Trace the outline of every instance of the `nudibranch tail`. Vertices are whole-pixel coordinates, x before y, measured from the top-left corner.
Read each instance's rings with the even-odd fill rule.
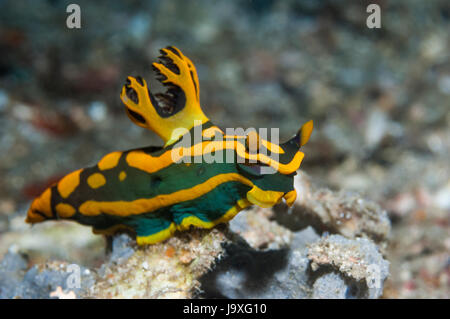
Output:
[[[28,211],[27,215],[26,222],[32,224],[44,221],[44,220],[53,218],[53,214],[51,204],[51,191],[48,187],[38,198],[34,199]]]

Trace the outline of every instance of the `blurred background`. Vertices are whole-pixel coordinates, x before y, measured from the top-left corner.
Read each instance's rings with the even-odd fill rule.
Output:
[[[104,247],[101,237],[92,235],[89,228],[71,224],[29,227],[23,220],[31,200],[48,185],[70,171],[93,164],[108,152],[162,143],[156,135],[133,124],[125,114],[119,95],[127,75],[141,75],[157,88],[150,65],[159,55],[159,49],[174,44],[196,64],[200,80],[201,103],[205,113],[220,127],[279,128],[282,141],[292,136],[306,120],[314,119],[315,129],[306,148],[302,168],[318,185],[358,193],[377,202],[388,211],[393,227],[387,257],[391,264],[391,274],[384,292],[385,298],[450,298],[450,160],[450,4],[448,0],[320,1],[307,0],[169,1],[48,1],[2,0],[0,7],[0,258],[12,244],[27,248],[33,258],[65,258],[88,264],[97,264]],[[369,29],[366,25],[367,7],[371,2],[381,6],[381,29]],[[66,7],[73,2],[81,6],[81,29],[68,29]]]

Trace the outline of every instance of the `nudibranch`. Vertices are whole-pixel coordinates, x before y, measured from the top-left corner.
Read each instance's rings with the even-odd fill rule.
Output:
[[[128,116],[135,124],[153,131],[163,139],[164,147],[153,146],[125,151],[117,151],[107,154],[94,166],[74,171],[53,184],[31,203],[25,222],[33,224],[48,220],[72,220],[92,227],[95,234],[113,234],[124,229],[133,232],[139,245],[158,243],[170,237],[177,231],[188,230],[191,226],[208,229],[232,219],[239,211],[254,204],[263,207],[271,207],[284,199],[288,205],[292,205],[297,195],[293,185],[293,179],[305,155],[299,150],[309,140],[313,127],[312,121],[305,123],[293,138],[282,144],[272,143],[254,131],[239,135],[227,135],[204,115],[200,106],[198,75],[193,63],[178,49],[172,46],[162,49],[159,63],[152,63],[158,79],[166,88],[165,93],[152,94],[145,80],[140,77],[128,77],[120,95]]]

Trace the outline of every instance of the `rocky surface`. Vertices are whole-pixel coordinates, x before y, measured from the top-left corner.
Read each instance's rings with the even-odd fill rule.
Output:
[[[293,214],[286,210],[263,209],[255,207],[241,213],[227,225],[222,225],[211,230],[193,230],[181,233],[160,244],[138,247],[133,239],[124,233],[107,239],[110,252],[104,256],[101,265],[87,269],[84,265],[70,264],[65,261],[37,262],[29,269],[29,259],[21,254],[17,245],[10,248],[0,266],[0,298],[222,298],[377,298],[381,296],[384,282],[389,273],[388,264],[375,241],[365,236],[357,236],[343,228],[333,229],[337,234],[329,235],[328,231],[321,232],[317,229],[327,229],[327,221],[317,218],[316,228],[309,226],[293,231],[279,224],[277,218],[284,220],[282,214]],[[296,179],[297,184],[303,183],[301,194],[295,205],[312,205],[305,195],[317,192],[310,182],[306,183],[304,175],[300,174]],[[367,203],[374,221],[384,226],[383,212],[375,203]],[[366,213],[367,206],[350,206],[354,215],[361,216]],[[330,202],[322,201],[323,205],[331,207],[336,194],[328,189]],[[322,213],[313,211],[318,217]],[[365,224],[356,224],[362,228]]]
[[[349,282],[353,281],[353,286],[348,287],[350,297],[358,297],[377,298],[381,296],[383,292],[383,283],[389,274],[389,262],[384,260],[378,248],[369,240],[365,238],[358,238],[355,240],[351,240],[339,235],[331,235],[309,245],[308,252],[308,259],[312,262],[311,267],[313,271],[317,271],[323,268],[331,268],[338,271],[344,278],[350,278]],[[323,290],[323,282],[319,285]],[[321,295],[319,293],[315,293],[316,297]],[[331,292],[335,288],[330,287]],[[354,287],[360,288],[355,290]]]
[[[249,298],[277,298],[282,299],[299,298],[377,298],[381,296],[383,289],[383,283],[388,275],[388,262],[384,260],[377,247],[367,239],[357,240],[346,239],[339,235],[321,238],[310,226],[309,227],[301,231],[295,232],[289,246],[283,249],[256,250],[243,243],[234,243],[226,248],[226,256],[213,271],[205,275],[201,280],[204,297]],[[376,283],[372,282],[374,277],[371,269],[382,270],[376,273]]]
[[[220,259],[223,253],[222,245],[228,241],[224,233],[216,228],[211,231],[194,231],[171,238],[161,244],[137,248],[133,242],[125,234],[126,242],[123,242],[124,238],[114,238],[111,256],[109,262],[101,266],[98,272],[98,280],[85,295],[90,297],[101,298],[191,298],[195,296],[200,286],[198,278],[212,268],[216,259]]]
[[[304,173],[300,173],[296,176],[294,184],[298,193],[301,194],[293,207],[289,209],[285,206],[277,207],[277,211],[276,218],[277,222],[292,230],[300,229],[310,224],[320,232],[339,233],[349,238],[364,237],[369,238],[385,247],[387,243],[388,238],[391,228],[391,224],[387,212],[374,202],[363,198],[355,192],[334,192],[326,188],[316,188],[311,186],[311,179]]]
[[[41,264],[35,265],[29,268],[27,256],[19,252],[15,246],[9,249],[0,264],[0,299],[9,298],[24,298],[28,299],[57,298],[62,298],[73,299],[79,296],[93,285],[95,278],[89,269],[78,265],[59,261],[52,261]]]
[[[220,259],[222,252],[222,244],[227,242],[223,232],[214,229],[210,231],[199,230],[171,238],[162,244],[145,247],[137,247],[135,241],[126,234],[119,235],[111,239],[111,252],[106,256],[103,264],[99,267],[91,269],[78,265],[56,260],[42,264],[37,264],[29,268],[29,262],[27,256],[19,252],[16,246],[11,247],[0,264],[0,298],[179,298],[190,298],[196,294],[199,287],[198,278],[213,266],[215,259]]]

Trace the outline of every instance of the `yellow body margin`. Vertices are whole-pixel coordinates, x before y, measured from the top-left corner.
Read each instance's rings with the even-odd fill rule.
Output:
[[[154,157],[141,151],[133,151],[128,154],[126,158],[127,164],[132,167],[142,170],[149,173],[154,173],[180,160],[185,156],[202,156],[208,153],[216,152],[227,149],[231,150],[235,150],[240,157],[246,159],[260,162],[270,166],[282,174],[290,174],[294,172],[299,168],[305,154],[299,151],[298,151],[290,162],[285,164],[280,163],[268,156],[263,154],[250,154],[245,150],[245,146],[237,141],[208,141],[197,144],[190,147],[176,147],[163,153],[160,156]]]
[[[177,203],[194,199],[199,197],[209,192],[219,185],[228,182],[237,181],[247,185],[253,188],[253,183],[248,179],[241,175],[236,173],[226,173],[217,175],[200,184],[187,189],[180,190],[170,194],[162,194],[149,199],[139,199],[132,201],[117,201],[105,202],[89,200],[83,203],[79,208],[79,212],[87,216],[96,216],[102,213],[119,216],[123,216],[136,215],[151,212],[160,208],[169,206]]]
[[[227,222],[233,218],[243,209],[251,205],[251,203],[246,199],[240,199],[236,204],[227,211],[224,215],[217,219],[212,221],[204,221],[197,217],[193,215],[186,217],[182,220],[181,224],[177,225],[177,230],[181,231],[188,230],[191,225],[196,227],[201,228],[209,229],[221,223]]]
[[[176,228],[175,223],[172,222],[169,227],[157,233],[147,236],[137,236],[136,239],[138,245],[154,244],[165,240],[169,238],[173,235],[176,230]]]
[[[238,212],[252,204],[245,199],[241,199],[221,217],[211,222],[207,222],[203,221],[197,217],[192,215],[183,219],[181,225],[176,225],[172,222],[169,227],[155,234],[147,236],[137,236],[136,239],[138,245],[142,245],[153,244],[161,242],[171,237],[175,232],[177,230],[181,231],[189,229],[190,225],[200,228],[210,229],[220,223],[224,223],[232,219]]]

